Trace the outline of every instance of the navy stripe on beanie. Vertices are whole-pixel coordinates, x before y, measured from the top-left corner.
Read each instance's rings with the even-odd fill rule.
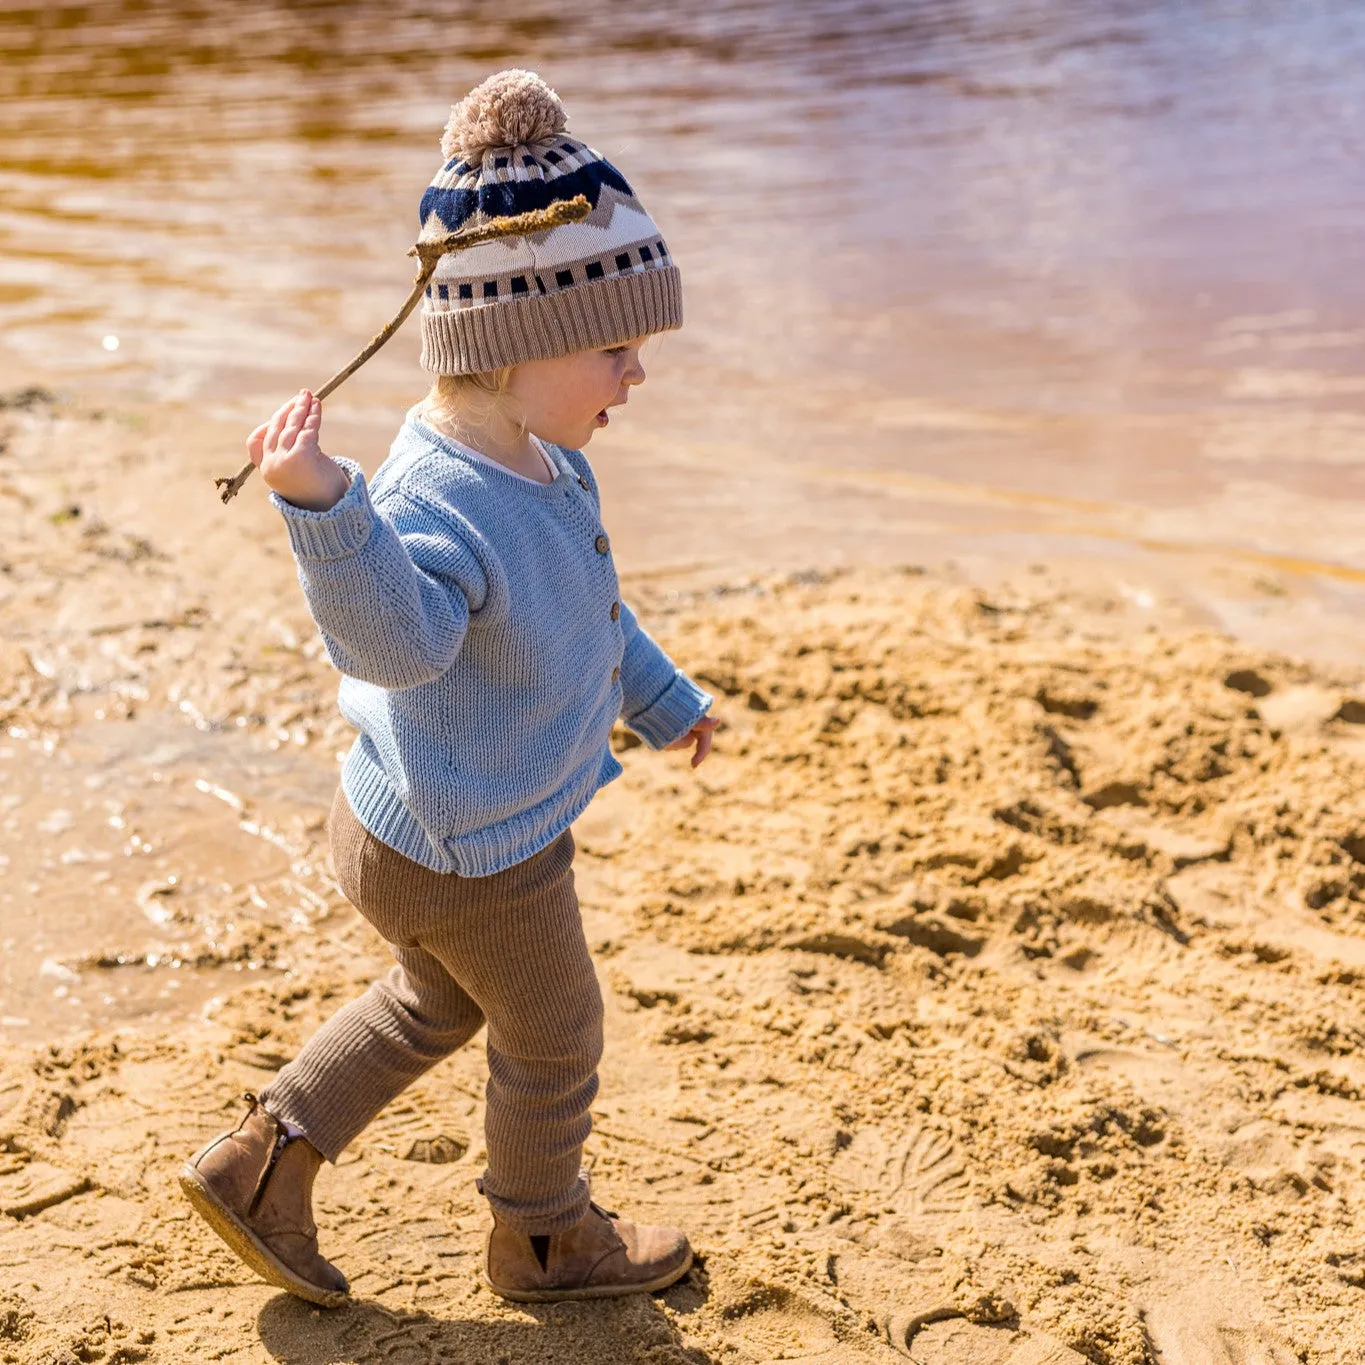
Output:
[[[543,209],[553,203],[584,195],[593,209],[597,208],[603,186],[607,184],[629,198],[635,195],[624,176],[605,159],[597,159],[552,179],[482,180],[476,188],[430,186],[423,195],[419,209],[419,222],[424,227],[434,213],[451,233],[456,231],[477,213],[489,218],[512,216]]]

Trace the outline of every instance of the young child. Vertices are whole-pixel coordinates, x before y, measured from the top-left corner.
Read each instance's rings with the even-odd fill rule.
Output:
[[[422,366],[438,376],[428,400],[411,411],[371,486],[357,464],[321,452],[321,404],[303,390],[247,441],[286,525],[308,604],[342,679],[338,704],[360,733],[345,762],[329,825],[336,874],[347,896],[388,942],[398,965],[324,1025],[231,1129],[188,1162],[180,1180],[191,1202],[240,1257],[267,1280],[319,1305],[338,1305],[348,1292],[345,1277],[319,1254],[310,1200],[314,1177],[404,1088],[488,1024],[487,1167],[479,1186],[492,1208],[485,1278],[499,1295],[529,1301],[603,1297],[662,1288],[688,1272],[692,1251],[680,1230],[627,1223],[593,1204],[580,1160],[598,1084],[603,1008],[574,893],[570,826],[599,788],[622,772],[607,743],[618,714],[652,749],[692,748],[694,768],[711,748],[711,697],[679,671],[622,603],[594,477],[581,449],[645,377],[638,351],[647,335],[682,325],[679,274],[657,229],[617,169],[568,136],[559,98],[533,73],[509,70],[489,78],[454,108],[441,147],[447,159],[421,201],[422,239],[584,194],[591,214],[529,238],[509,237],[442,258],[424,300]]]

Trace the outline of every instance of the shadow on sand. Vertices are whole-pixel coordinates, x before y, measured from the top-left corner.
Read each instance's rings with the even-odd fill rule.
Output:
[[[505,1306],[514,1314],[507,1318],[445,1317],[422,1311],[397,1310],[363,1298],[331,1311],[319,1310],[284,1292],[264,1305],[257,1320],[261,1341],[272,1358],[284,1365],[429,1365],[584,1365],[588,1362],[625,1362],[645,1358],[660,1365],[718,1365],[716,1356],[685,1344],[658,1299],[644,1294],[592,1303]],[[692,1313],[707,1300],[704,1287],[686,1282],[667,1292],[667,1302],[677,1312]]]

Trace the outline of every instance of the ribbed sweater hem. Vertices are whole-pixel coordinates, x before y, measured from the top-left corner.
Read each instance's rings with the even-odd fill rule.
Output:
[[[607,750],[598,769],[588,768],[585,776],[547,801],[480,830],[435,841],[402,800],[381,767],[366,753],[363,739],[354,744],[342,768],[341,785],[354,814],[369,833],[393,849],[430,870],[467,877],[484,877],[503,871],[535,855],[559,837],[586,808],[598,790],[621,774],[622,768]]]

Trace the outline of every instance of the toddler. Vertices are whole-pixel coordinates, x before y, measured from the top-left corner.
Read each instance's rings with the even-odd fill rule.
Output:
[[[478,1186],[492,1208],[484,1275],[497,1294],[530,1302],[657,1291],[688,1272],[692,1251],[680,1230],[628,1223],[594,1204],[580,1162],[598,1082],[603,1009],[574,891],[571,823],[620,768],[607,742],[618,715],[652,748],[693,748],[693,767],[705,760],[717,721],[708,715],[712,698],[675,667],[622,601],[593,473],[581,450],[645,377],[638,353],[646,336],[682,325],[679,274],[656,227],[620,172],[565,131],[560,100],[535,74],[512,70],[490,77],[453,109],[441,148],[447,159],[421,201],[421,240],[584,195],[590,215],[528,237],[509,237],[441,258],[422,304],[422,365],[437,377],[427,401],[412,409],[372,485],[356,464],[321,452],[321,403],[304,390],[249,436],[248,448],[284,518],[310,609],[342,679],[338,705],[357,730],[328,823],[335,869],[345,894],[388,942],[397,966],[329,1020],[260,1094],[237,1127],[211,1141],[182,1169],[181,1184],[195,1207],[243,1260],[269,1281],[321,1306],[341,1303],[348,1282],[319,1252],[310,1198],[314,1178],[401,1090],[487,1025],[486,1171]]]

